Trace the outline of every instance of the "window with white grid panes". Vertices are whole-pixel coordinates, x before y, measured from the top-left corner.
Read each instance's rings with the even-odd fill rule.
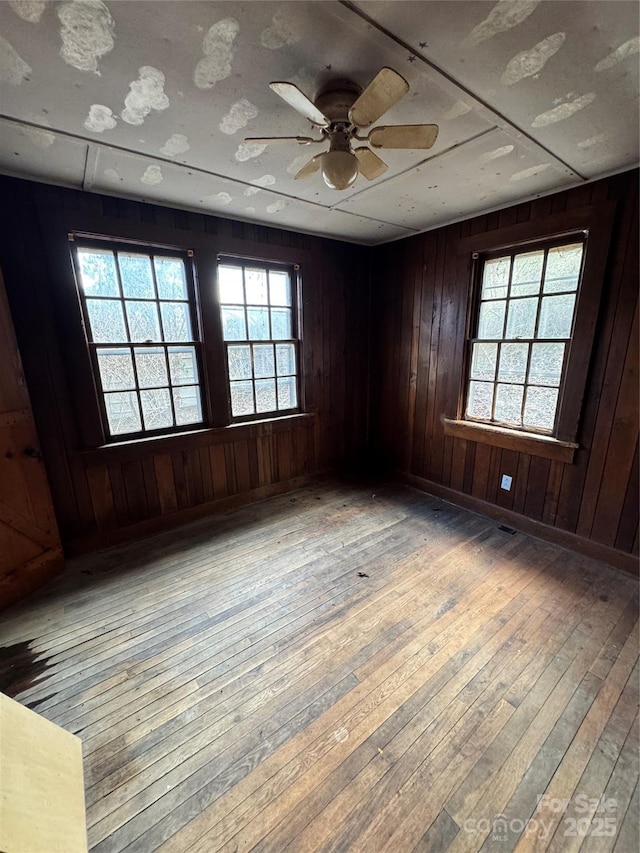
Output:
[[[226,352],[231,413],[233,421],[290,413],[299,409],[299,340],[296,311],[296,277],[294,268],[233,259],[220,259],[218,266],[218,284],[223,336]]]
[[[203,415],[201,386],[200,351],[188,254],[134,247],[120,247],[77,240],[73,244],[77,278],[96,383],[100,391],[101,413],[106,436],[112,440],[175,432],[202,425]]]
[[[469,362],[465,412],[465,419],[489,423],[522,431],[553,434],[555,427],[575,315],[584,253],[584,242],[573,238],[571,242],[553,244],[534,249],[519,249],[481,260],[478,301],[472,338],[469,342]]]

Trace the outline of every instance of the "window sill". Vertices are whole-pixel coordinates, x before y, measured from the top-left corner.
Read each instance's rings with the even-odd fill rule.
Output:
[[[577,444],[560,440],[553,437],[513,430],[496,426],[468,421],[444,418],[444,431],[446,435],[477,442],[545,458],[569,464],[573,462]]]
[[[80,456],[87,467],[139,459],[147,456],[193,449],[206,446],[256,438],[290,430],[308,428],[315,418],[315,413],[297,413],[292,415],[232,424],[222,427],[205,428],[192,431],[152,437],[144,437],[127,441],[107,444],[97,447],[80,451]]]

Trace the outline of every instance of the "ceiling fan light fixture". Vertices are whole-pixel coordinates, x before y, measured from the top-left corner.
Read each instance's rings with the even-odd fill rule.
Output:
[[[351,186],[355,181],[358,175],[358,161],[355,155],[349,151],[341,150],[331,150],[322,155],[321,165],[321,169],[324,182],[329,188],[339,190],[344,190]]]

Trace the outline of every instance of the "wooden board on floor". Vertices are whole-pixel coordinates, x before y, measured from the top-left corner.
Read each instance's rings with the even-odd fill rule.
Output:
[[[87,850],[82,755],[82,745],[80,739],[1,693],[0,694],[0,850],[7,853],[83,853]]]

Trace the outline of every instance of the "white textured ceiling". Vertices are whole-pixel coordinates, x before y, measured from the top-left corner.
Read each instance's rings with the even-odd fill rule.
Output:
[[[0,172],[370,244],[387,241],[637,165],[638,159],[638,3],[613,0],[524,0],[433,2],[188,2],[184,0],[64,0],[10,0],[0,3]],[[268,88],[269,80],[291,80],[310,96],[331,77],[348,77],[363,86],[386,64],[403,74],[412,91],[381,119],[380,124],[438,122],[440,135],[431,151],[383,151],[389,170],[373,183],[359,177],[353,187],[341,193],[327,189],[318,173],[305,181],[293,181],[293,173],[320,148],[289,145],[246,147],[243,136],[308,135],[311,126]]]

